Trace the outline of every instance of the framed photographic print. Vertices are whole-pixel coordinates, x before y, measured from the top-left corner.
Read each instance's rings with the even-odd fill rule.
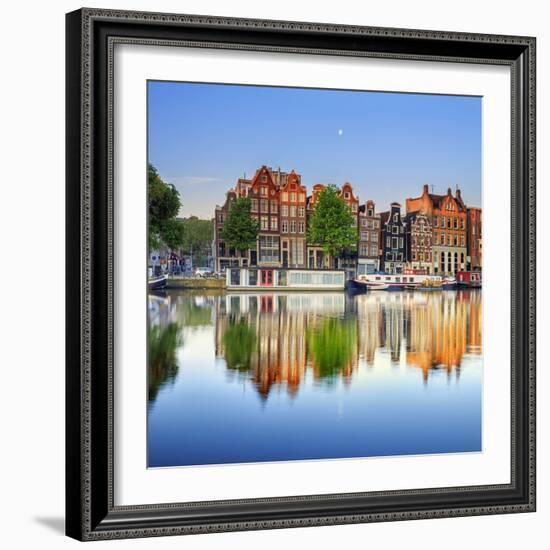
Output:
[[[67,15],[67,535],[90,540],[535,511],[535,38],[183,15],[83,9]]]

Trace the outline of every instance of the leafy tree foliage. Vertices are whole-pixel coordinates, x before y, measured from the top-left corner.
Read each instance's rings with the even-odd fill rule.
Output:
[[[183,238],[181,244],[180,249],[184,254],[192,256],[194,265],[197,263],[202,263],[210,253],[213,236],[213,224],[212,220],[199,219],[197,216],[192,216],[182,220],[183,232]]]
[[[239,197],[232,202],[229,211],[228,215],[220,234],[222,238],[229,246],[241,251],[244,251],[255,246],[259,228],[257,220],[251,216],[251,202],[249,198],[245,197]]]
[[[357,229],[354,223],[354,218],[347,204],[340,199],[338,188],[334,185],[329,185],[319,194],[315,209],[311,217],[307,233],[307,239],[309,244],[321,246],[325,252],[335,259],[345,253],[353,252],[357,245]]]
[[[181,203],[179,193],[173,185],[165,183],[160,177],[157,170],[153,165],[149,164],[148,169],[148,197],[149,219],[149,245],[151,249],[157,249],[162,243],[171,248],[177,248],[181,243],[183,236],[183,230],[179,226],[181,222],[175,219],[180,209]]]

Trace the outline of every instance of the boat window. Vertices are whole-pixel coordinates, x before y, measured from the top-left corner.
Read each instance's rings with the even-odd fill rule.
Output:
[[[377,277],[379,276],[375,277],[375,280],[379,281],[380,279],[381,281],[381,277]]]
[[[391,279],[391,277],[386,277],[385,280],[390,281]]]
[[[409,282],[412,282],[410,283],[414,282],[414,277],[409,277]]]
[[[395,282],[399,282],[397,283],[401,282],[401,278],[400,277],[396,277],[395,280]]]

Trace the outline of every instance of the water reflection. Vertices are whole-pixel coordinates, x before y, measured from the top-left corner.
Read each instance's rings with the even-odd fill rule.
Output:
[[[345,293],[202,294],[178,293],[149,298],[149,452],[151,466],[374,455],[479,450],[481,443],[481,350],[482,310],[481,289],[455,292],[381,292],[350,296]],[[317,419],[323,417],[323,432],[314,437]],[[466,383],[461,379],[464,368],[470,369]]]

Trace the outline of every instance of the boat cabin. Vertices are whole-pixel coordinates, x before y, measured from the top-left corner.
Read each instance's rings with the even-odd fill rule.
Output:
[[[236,267],[226,269],[226,286],[228,290],[263,290],[283,289],[288,290],[339,290],[345,288],[346,278],[346,270],[319,270],[297,269],[283,269],[268,267],[262,268]]]

